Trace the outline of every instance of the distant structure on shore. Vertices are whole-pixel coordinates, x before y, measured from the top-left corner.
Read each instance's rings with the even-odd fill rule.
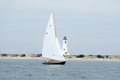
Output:
[[[68,53],[67,41],[67,37],[65,36],[63,39],[63,43],[62,47],[63,55],[70,55],[70,53]]]

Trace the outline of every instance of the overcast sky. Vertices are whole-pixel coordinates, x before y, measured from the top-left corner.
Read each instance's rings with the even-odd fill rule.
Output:
[[[0,53],[41,53],[42,49],[43,39],[46,27],[47,27],[48,20],[51,13],[52,12],[54,12],[56,27],[57,25],[57,33],[59,40],[59,41],[62,46],[62,40],[65,35],[68,39],[68,43],[69,51],[72,54],[119,54],[120,56],[120,0],[0,0]]]

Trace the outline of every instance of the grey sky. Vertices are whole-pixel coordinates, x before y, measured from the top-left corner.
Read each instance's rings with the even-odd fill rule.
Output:
[[[120,54],[120,0],[68,0],[18,0],[0,0],[0,53],[41,53],[44,33],[48,22],[49,17],[51,12],[54,12],[55,19],[57,28],[57,32],[60,43],[62,46],[62,37],[67,36],[69,44],[68,43],[69,50],[71,54]]]

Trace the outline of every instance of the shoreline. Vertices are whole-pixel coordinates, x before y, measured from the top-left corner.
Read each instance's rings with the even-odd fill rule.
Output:
[[[120,59],[102,59],[92,58],[88,59],[84,58],[77,58],[75,59],[65,59],[68,61],[96,61],[100,62],[98,61],[109,62],[109,61],[112,62],[120,62]]]
[[[120,62],[120,59],[106,59],[92,58],[66,58],[66,61],[104,61],[108,62],[106,61],[110,62],[108,61],[113,62]],[[0,57],[0,60],[47,60],[47,59],[40,57]]]

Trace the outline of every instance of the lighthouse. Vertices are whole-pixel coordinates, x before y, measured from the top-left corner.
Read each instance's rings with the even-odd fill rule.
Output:
[[[63,39],[63,43],[62,47],[63,55],[70,55],[68,52],[67,41],[67,37],[64,37]]]

